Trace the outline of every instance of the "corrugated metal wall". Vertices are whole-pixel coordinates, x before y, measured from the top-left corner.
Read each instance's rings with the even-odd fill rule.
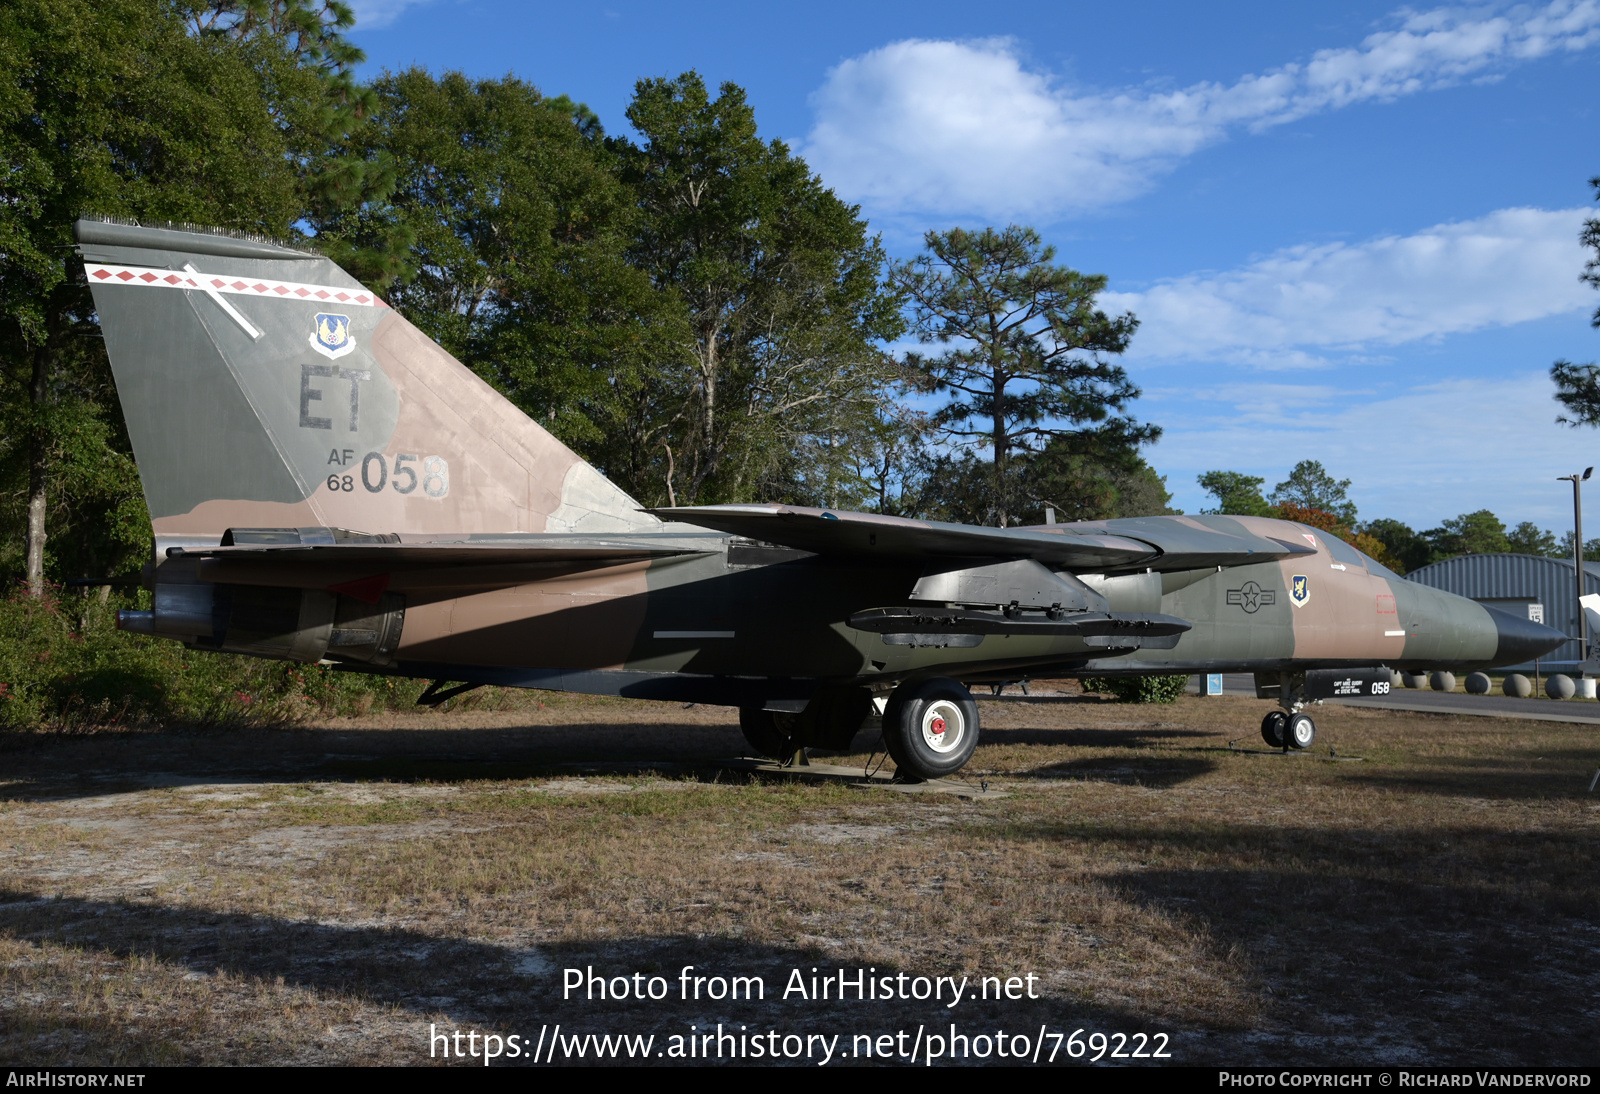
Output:
[[[1578,633],[1578,605],[1571,561],[1519,554],[1482,554],[1457,557],[1428,565],[1406,575],[1407,579],[1508,610],[1514,610],[1506,601],[1544,604],[1544,624],[1573,635]],[[1576,638],[1550,654],[1540,662],[1577,662],[1583,657]],[[1585,593],[1600,593],[1600,562],[1585,562]]]

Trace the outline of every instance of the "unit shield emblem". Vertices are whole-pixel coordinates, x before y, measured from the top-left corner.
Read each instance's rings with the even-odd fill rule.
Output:
[[[1295,607],[1304,606],[1309,600],[1309,578],[1304,575],[1293,575],[1290,581],[1290,598]]]
[[[315,351],[331,359],[337,359],[353,351],[357,345],[350,331],[350,320],[347,315],[332,313],[318,313],[315,317],[315,326],[310,338],[310,344]]]

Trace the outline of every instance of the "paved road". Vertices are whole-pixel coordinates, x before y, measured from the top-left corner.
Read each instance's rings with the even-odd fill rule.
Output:
[[[1398,688],[1387,697],[1352,699],[1331,699],[1326,701],[1350,705],[1409,711],[1600,725],[1600,701],[1582,700],[1555,701],[1543,698],[1520,699],[1497,694],[1483,696]],[[1055,700],[1068,698],[1037,681],[1026,698],[1015,685],[1008,686],[1000,701]],[[1254,696],[1254,680],[1251,674],[1224,674],[1224,695]],[[976,688],[977,698],[994,702],[988,688]],[[1195,684],[1190,682],[1191,695],[1196,691]]]
[[[1495,694],[1483,696],[1397,688],[1388,697],[1332,700],[1350,705],[1413,711],[1595,724],[1600,725],[1600,702],[1587,700],[1556,701],[1542,698],[1521,699]],[[1253,675],[1245,674],[1224,674],[1224,693],[1231,695],[1254,695]]]

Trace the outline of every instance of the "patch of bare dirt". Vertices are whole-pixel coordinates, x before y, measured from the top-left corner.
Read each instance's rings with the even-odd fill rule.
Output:
[[[1177,1063],[1592,1063],[1600,932],[1600,811],[1584,788],[1600,760],[1592,727],[1325,707],[1313,753],[1286,757],[1249,744],[1265,704],[1231,696],[1144,708],[1039,688],[981,702],[985,739],[964,777],[1009,791],[1009,798],[976,801],[848,788],[846,780],[802,773],[762,778],[715,762],[745,752],[733,711],[564,697],[542,709],[464,710],[206,735],[129,734],[7,742],[0,794],[0,1055],[8,1063],[433,1063],[428,1026],[538,1039],[540,1032],[686,1035],[689,1025],[852,1035],[942,1027],[1166,1032]],[[813,972],[995,982],[989,999],[806,1000],[783,990]],[[663,999],[595,997],[591,974],[612,989],[636,976],[670,986]],[[761,977],[765,999],[712,997],[715,977]],[[1028,975],[1037,998],[1003,999],[999,984]],[[707,979],[698,998],[679,998],[684,967]]]

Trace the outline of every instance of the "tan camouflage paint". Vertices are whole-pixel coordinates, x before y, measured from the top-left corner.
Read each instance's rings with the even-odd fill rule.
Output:
[[[1338,562],[1327,550],[1321,533],[1303,533],[1317,538],[1318,555],[1277,562],[1292,611],[1293,657],[1338,660],[1367,659],[1388,664],[1404,655],[1405,635],[1385,636],[1385,629],[1397,630],[1394,598],[1387,581],[1353,565]],[[1308,595],[1303,605],[1294,601],[1294,578],[1303,576]]]
[[[388,311],[379,322],[371,347],[373,363],[389,377],[399,395],[399,418],[387,446],[387,455],[441,456],[448,461],[450,488],[445,498],[429,498],[420,488],[405,496],[394,491],[332,491],[325,482],[329,470],[358,476],[363,452],[354,452],[354,466],[324,465],[302,469],[319,486],[305,502],[289,503],[218,499],[202,503],[186,514],[156,518],[153,529],[158,536],[218,536],[229,527],[338,527],[371,532],[403,531],[420,539],[485,532],[611,532],[652,530],[660,523],[537,424],[399,315]],[[330,432],[328,449],[338,450],[339,435]],[[299,383],[298,376],[285,376],[283,383]]]
[[[401,649],[406,659],[496,666],[583,669],[623,669],[646,611],[645,572],[649,563],[635,563],[599,571],[561,576],[522,585],[459,596],[420,589],[409,594]]]

